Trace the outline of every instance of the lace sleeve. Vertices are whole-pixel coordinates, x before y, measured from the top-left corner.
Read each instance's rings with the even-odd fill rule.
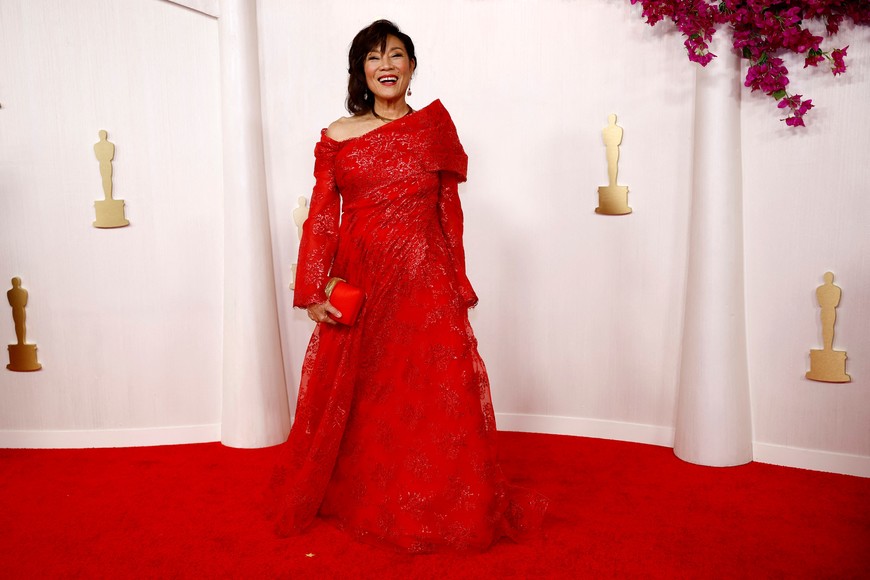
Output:
[[[463,244],[463,222],[464,218],[458,193],[458,184],[459,176],[455,173],[442,170],[439,174],[440,180],[440,188],[438,206],[441,227],[450,252],[450,256],[456,273],[460,298],[463,304],[468,308],[474,307],[478,303],[478,298],[466,274],[465,255]]]
[[[314,169],[315,183],[311,198],[308,218],[303,225],[303,232],[298,254],[296,280],[293,306],[300,308],[306,308],[311,305],[325,302],[327,298],[324,290],[338,243],[338,231],[340,215],[340,197],[335,183],[334,172],[334,162],[335,146],[322,138],[315,148],[315,165]]]

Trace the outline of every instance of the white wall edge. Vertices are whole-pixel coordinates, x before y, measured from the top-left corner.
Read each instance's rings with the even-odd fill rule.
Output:
[[[221,424],[210,424],[134,429],[78,430],[0,430],[0,448],[55,448],[62,449],[152,446],[217,442],[221,437]],[[496,413],[498,430],[598,438],[669,447],[673,447],[674,429],[670,427],[585,418],[507,413]],[[753,446],[754,461],[781,466],[870,478],[870,457],[755,442]]]
[[[870,457],[833,452],[784,446],[774,444],[754,442],[753,447],[755,461],[762,463],[834,473],[869,478],[870,474]]]
[[[165,0],[167,1],[187,8],[214,18],[219,18],[220,14],[220,9],[219,0]]]
[[[674,437],[674,429],[670,427],[586,418],[540,415],[503,413],[496,413],[496,422],[499,430],[578,436],[616,440],[669,447],[673,447]]]
[[[504,413],[496,413],[496,419],[499,430],[565,435],[606,439],[670,447],[674,446],[674,429],[670,427],[585,418]],[[753,460],[761,463],[862,477],[870,477],[870,457],[826,451],[797,448],[766,443],[753,442]]]
[[[48,448],[64,449],[85,448],[134,447],[215,442],[221,439],[221,423],[149,428],[125,429],[71,430],[0,430],[0,448],[31,448],[35,449]]]

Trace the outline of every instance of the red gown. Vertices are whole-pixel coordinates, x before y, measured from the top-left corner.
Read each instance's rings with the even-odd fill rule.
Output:
[[[487,376],[466,312],[478,300],[467,278],[462,241],[463,217],[456,186],[466,178],[467,159],[447,110],[437,100],[425,108],[358,137],[338,142],[323,134],[315,149],[315,184],[299,250],[294,306],[303,307],[325,301],[324,286],[335,275],[364,290],[367,298],[354,326],[318,324],[313,332],[303,365],[295,420],[287,443],[291,454],[283,476],[278,530],[283,536],[303,531],[316,515],[333,520],[360,539],[388,544],[413,553],[446,550],[483,550],[504,534],[516,539],[538,528],[547,504],[543,497],[508,485],[496,461],[496,429]]]

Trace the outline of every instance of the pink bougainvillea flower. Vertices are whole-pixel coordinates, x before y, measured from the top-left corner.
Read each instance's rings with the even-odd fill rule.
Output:
[[[799,116],[802,116],[811,109],[813,108],[812,99],[807,100],[802,102],[798,108],[796,112]]]
[[[801,100],[802,95],[796,94],[798,95],[788,96],[779,101],[778,108],[790,107],[794,109],[800,106]]]
[[[836,49],[831,52],[831,57],[833,62],[832,69],[832,74],[837,75],[846,72],[846,66],[844,58],[847,54],[848,45],[844,49]]]
[[[826,30],[829,35],[836,34],[839,30],[839,26],[844,18],[844,14],[833,14],[826,17]]]
[[[705,66],[716,56],[709,51],[709,45],[719,25],[726,25],[732,36],[732,46],[742,57],[750,61],[744,84],[753,91],[761,91],[775,99],[779,108],[788,110],[790,114],[784,121],[790,126],[804,126],[803,116],[813,107],[811,100],[802,101],[802,95],[789,96],[786,90],[789,84],[788,71],[779,55],[787,51],[804,56],[804,68],[816,66],[825,59],[830,60],[832,73],[838,76],[846,71],[845,57],[849,46],[828,52],[820,48],[824,39],[811,33],[804,25],[806,21],[816,19],[824,21],[827,35],[835,34],[844,20],[850,20],[856,25],[870,25],[870,1],[866,0],[630,0],[631,4],[641,4],[643,17],[650,26],[669,19],[685,38],[684,44],[690,60]]]
[[[777,106],[781,109],[790,109],[791,113],[787,118],[783,119],[789,126],[805,126],[804,122],[802,118],[809,110],[813,108],[812,101],[809,99],[803,102],[801,94],[791,95],[787,95],[780,99]]]
[[[804,69],[810,66],[816,66],[824,60],[824,53],[819,49],[810,49],[807,56],[805,59]]]

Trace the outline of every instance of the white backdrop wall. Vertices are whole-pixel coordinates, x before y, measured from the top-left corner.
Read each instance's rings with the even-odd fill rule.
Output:
[[[744,97],[743,118],[745,251],[749,362],[756,458],[790,463],[803,460],[814,466],[827,469],[833,463],[851,466],[870,477],[870,335],[867,322],[870,318],[870,166],[867,152],[870,140],[870,27],[856,28],[847,25],[833,41],[833,46],[848,46],[848,73],[836,79],[827,71],[804,69],[798,59],[787,58],[793,91],[814,99],[808,128],[794,133],[778,121],[768,99],[753,95]],[[852,377],[852,383],[830,384],[808,381],[803,374],[809,367],[808,349],[822,348],[821,325],[815,291],[827,270],[833,272],[842,294],[835,331],[834,349],[848,351],[846,370]],[[835,455],[810,457],[805,450],[825,450]]]
[[[347,48],[356,31],[378,17],[395,19],[416,41],[419,61],[411,102],[417,109],[440,97],[451,112],[470,158],[469,181],[462,186],[469,272],[482,301],[471,316],[490,373],[500,428],[599,436],[672,445],[679,363],[690,193],[694,72],[673,29],[648,27],[627,0],[320,2],[258,1],[266,168],[284,358],[292,400],[311,326],[303,312],[291,311],[290,270],[298,245],[291,213],[298,197],[311,195],[313,148],[322,127],[343,114]],[[157,428],[206,425],[197,432],[219,434],[221,346],[221,173],[216,21],[157,0],[61,2],[0,0],[4,63],[0,68],[1,274],[21,275],[31,294],[28,325],[46,369],[31,375],[0,373],[0,434],[16,430]],[[850,72],[841,79],[791,63],[795,83],[817,103],[806,131],[787,131],[770,100],[743,92],[743,158],[748,346],[757,459],[870,475],[870,341],[862,323],[868,319],[868,168],[864,161],[870,115],[870,44],[869,31],[846,29],[836,42],[849,47]],[[843,290],[835,347],[849,351],[850,385],[807,382],[808,351],[821,341],[814,290],[829,269]],[[99,175],[91,147],[101,127],[117,145],[116,195],[127,200],[132,227],[112,233],[91,229],[92,200],[99,198]],[[595,215],[596,188],[607,179],[600,131],[614,112],[625,129],[618,181],[631,187],[629,217]],[[11,312],[6,308],[0,322],[12,343]],[[99,46],[114,46],[111,56],[99,56]]]
[[[0,281],[19,275],[30,294],[27,311],[28,341],[37,343],[43,370],[28,374],[0,370],[0,427],[5,445],[116,445],[220,438],[220,353],[222,289],[222,202],[219,58],[216,21],[170,3],[148,0],[0,1],[0,17]],[[114,196],[125,200],[130,227],[110,230],[94,229],[94,201],[103,197],[99,167],[92,148],[102,128],[115,145]],[[4,344],[15,342],[10,309],[4,300],[0,319]]]
[[[469,181],[462,186],[469,274],[482,300],[471,316],[489,372],[501,428],[598,434],[667,444],[671,442],[685,264],[694,75],[676,39],[645,26],[627,2],[445,2],[289,3],[261,2],[261,34],[270,191],[285,233],[278,245],[283,263],[292,263],[297,247],[294,231],[286,225],[297,197],[311,193],[312,149],[322,127],[343,114],[347,49],[354,33],[377,17],[392,18],[414,37],[418,59],[411,104],[418,109],[439,97],[451,112],[470,158]],[[601,132],[612,112],[625,129],[619,182],[629,185],[634,214],[620,218],[595,215],[598,186],[608,183]],[[290,313],[290,294],[284,294],[286,323],[294,329],[285,364],[297,374],[310,326],[303,312]]]

